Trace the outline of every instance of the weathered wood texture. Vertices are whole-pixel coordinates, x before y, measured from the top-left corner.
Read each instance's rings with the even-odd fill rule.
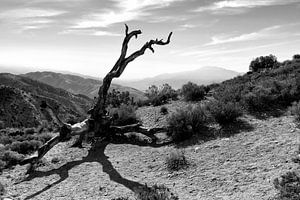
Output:
[[[142,33],[141,30],[136,30],[129,32],[127,25],[125,23],[125,37],[122,44],[121,52],[120,56],[111,70],[108,74],[104,77],[103,82],[99,89],[97,101],[93,107],[89,112],[91,116],[90,118],[83,121],[88,125],[82,125],[83,122],[79,123],[83,127],[81,129],[75,126],[73,127],[74,131],[69,125],[62,122],[56,114],[57,121],[62,124],[61,125],[60,135],[53,138],[46,143],[41,147],[39,148],[38,153],[30,157],[25,158],[21,164],[25,164],[29,163],[34,164],[40,160],[50,149],[60,142],[68,140],[75,135],[79,135],[83,138],[82,136],[87,133],[93,131],[95,134],[95,136],[106,138],[108,134],[115,133],[123,134],[126,132],[139,132],[146,135],[151,138],[154,143],[156,140],[154,133],[163,130],[161,129],[145,129],[139,124],[130,125],[121,127],[122,126],[110,126],[110,120],[107,115],[106,108],[106,99],[108,92],[110,86],[113,79],[120,77],[123,72],[128,64],[138,57],[144,54],[147,49],[151,50],[154,53],[153,45],[165,45],[169,44],[173,32],[170,32],[166,41],[155,39],[157,40],[151,40],[147,42],[138,50],[127,56],[128,44],[132,37],[136,37]],[[90,131],[91,127],[88,123],[91,118],[94,123]],[[40,106],[45,109],[47,106],[51,109],[45,102]]]

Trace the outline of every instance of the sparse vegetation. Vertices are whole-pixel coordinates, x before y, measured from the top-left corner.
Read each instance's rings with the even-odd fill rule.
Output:
[[[297,60],[300,59],[300,54],[296,54],[293,56],[293,60]]]
[[[32,128],[16,129],[18,128],[9,128],[0,130],[0,145],[3,145],[0,148],[0,170],[17,164],[23,159],[25,155],[29,154],[35,151],[43,144],[52,138],[52,135],[49,133],[43,132],[45,133],[38,133],[36,129]]]
[[[177,93],[171,86],[167,84],[164,84],[160,87],[158,87],[154,85],[150,86],[146,92],[146,94],[145,94],[149,99],[149,103],[153,105],[153,106],[157,106],[162,105],[166,103],[170,100],[176,100],[178,95],[177,94]]]
[[[185,156],[185,155],[184,151],[174,150],[173,152],[172,150],[166,159],[166,165],[168,170],[171,171],[177,171],[181,169],[184,169],[188,167],[188,162]]]
[[[250,71],[255,72],[259,72],[265,70],[273,69],[273,68],[277,67],[278,61],[277,63],[277,58],[273,55],[272,54],[268,56],[262,56],[258,57],[255,59],[251,61],[249,68]]]
[[[238,104],[236,103],[217,101],[213,101],[209,103],[208,102],[207,108],[213,119],[222,126],[225,126],[230,124],[236,121],[238,117],[242,116],[242,111]]]
[[[114,119],[113,120],[114,125],[126,125],[136,123],[139,121],[135,113],[136,109],[133,105],[128,105],[122,104],[120,107],[116,108],[111,108],[109,111],[110,116]]]
[[[186,101],[202,101],[200,100],[204,99],[206,92],[206,87],[202,86],[198,86],[197,84],[190,82],[188,82],[188,83],[182,86],[181,92],[183,96]]]
[[[136,188],[136,199],[139,200],[179,200],[178,196],[171,192],[169,188],[168,188],[164,185],[153,185],[152,187],[148,187],[146,184],[144,187]]]
[[[189,106],[184,109],[178,110],[174,113],[168,118],[168,123],[169,133],[175,142],[180,142],[192,136],[192,135],[196,133],[200,133],[202,127],[203,128],[209,120],[205,107],[199,105],[197,106]]]
[[[127,197],[120,197],[116,198],[111,199],[113,200],[129,200],[129,198]]]
[[[164,106],[163,105],[160,109],[160,113],[164,115],[168,114],[168,108]]]
[[[263,72],[250,74],[246,74],[224,82],[214,89],[215,91],[213,95],[215,99],[226,103],[228,102],[237,103],[244,109],[251,113],[263,113],[271,111],[278,109],[286,108],[291,105],[292,102],[300,100],[300,75],[299,77],[300,70],[299,66],[300,65],[291,60],[291,64]]]
[[[123,104],[128,105],[133,105],[134,103],[133,98],[130,97],[130,93],[128,91],[124,92],[121,92],[117,90],[113,89],[112,91],[108,93],[107,98],[107,102],[106,100],[107,105],[111,106],[112,107],[119,107]]]
[[[5,194],[5,189],[4,185],[0,182],[0,197]]]
[[[277,200],[296,200],[300,199],[300,176],[299,172],[294,171],[290,171],[283,175],[279,178],[276,178],[273,183],[274,183],[275,188],[278,190],[278,195],[274,198]]]
[[[300,122],[300,102],[294,102],[290,108],[291,114],[294,115],[297,122]]]

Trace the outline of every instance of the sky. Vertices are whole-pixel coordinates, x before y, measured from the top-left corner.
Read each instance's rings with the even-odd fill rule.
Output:
[[[291,59],[293,55],[300,53],[300,0],[0,0],[0,66],[15,68],[28,69],[32,71],[39,70],[67,71],[97,77],[103,77],[112,67],[120,55],[121,46],[125,33],[125,24],[129,26],[129,31],[141,29],[142,33],[137,39],[133,38],[129,43],[128,55],[137,50],[146,42],[151,39],[166,39],[169,33],[173,32],[170,44],[165,46],[154,46],[155,54],[148,50],[144,55],[129,63],[121,77],[123,79],[136,79],[153,76],[164,73],[170,73],[197,69],[204,66],[215,66],[246,73],[253,58],[273,54],[281,61]]]

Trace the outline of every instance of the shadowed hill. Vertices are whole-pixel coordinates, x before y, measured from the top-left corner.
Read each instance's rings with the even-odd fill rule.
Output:
[[[55,120],[54,114],[50,110],[42,112],[40,108],[41,101],[46,101],[54,110],[59,117],[65,121],[74,120],[78,120],[85,117],[88,109],[91,107],[92,101],[91,99],[83,95],[75,95],[62,89],[56,88],[46,84],[21,76],[4,73],[0,74],[0,120],[4,122],[7,127],[27,127],[36,126],[40,124],[43,119],[54,124]]]
[[[75,94],[82,94],[87,96],[91,98],[97,97],[99,88],[102,83],[102,81],[97,80],[89,78],[85,78],[78,76],[74,75],[57,73],[53,72],[32,72],[22,75],[24,76],[45,83],[54,87],[61,88],[66,90]],[[145,99],[144,93],[136,89],[130,87],[126,87],[119,85],[115,84],[111,84],[110,90],[114,89],[119,91],[122,92],[128,91],[132,97],[137,100],[140,99]]]

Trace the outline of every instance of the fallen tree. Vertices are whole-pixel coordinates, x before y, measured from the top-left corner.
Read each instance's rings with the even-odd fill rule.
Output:
[[[155,143],[158,139],[153,134],[165,130],[164,128],[159,128],[149,129],[145,128],[140,124],[136,124],[124,126],[112,126],[111,120],[106,109],[106,101],[109,88],[113,79],[121,76],[127,65],[138,57],[144,54],[147,49],[151,50],[154,53],[153,45],[165,45],[169,44],[173,32],[170,32],[166,41],[155,39],[147,42],[138,50],[127,56],[128,44],[133,37],[137,38],[142,33],[141,30],[136,30],[129,32],[128,26],[125,23],[125,37],[123,41],[120,56],[111,70],[103,79],[103,83],[99,88],[97,100],[93,107],[87,112],[91,116],[82,122],[74,125],[67,124],[62,122],[56,114],[57,121],[60,123],[60,130],[58,136],[54,137],[38,149],[37,153],[29,157],[25,158],[21,164],[25,164],[30,163],[31,165],[29,172],[37,162],[52,148],[57,144],[64,141],[69,140],[72,136],[79,135],[79,139],[75,142],[76,146],[80,146],[84,135],[90,132],[94,132],[94,136],[102,139],[100,140],[109,139],[126,139],[125,134],[127,132],[139,132],[151,138],[151,143]],[[44,110],[48,105],[43,104]]]

